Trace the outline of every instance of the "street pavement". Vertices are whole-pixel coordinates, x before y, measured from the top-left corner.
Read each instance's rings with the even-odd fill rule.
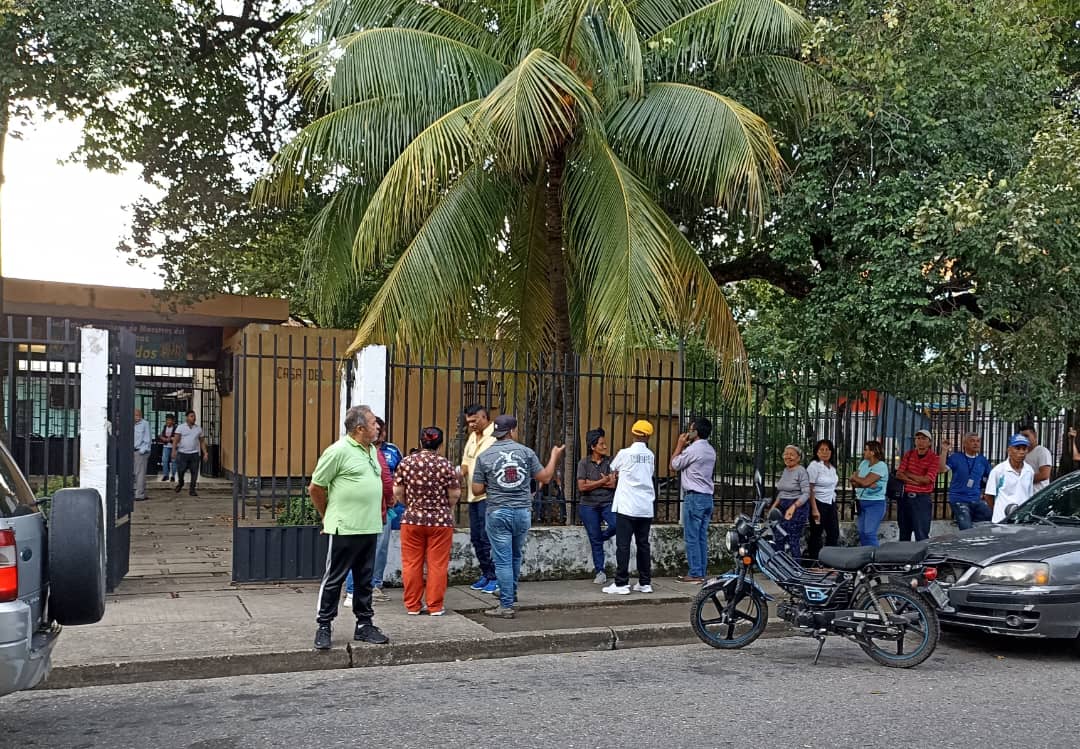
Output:
[[[495,660],[427,664],[27,692],[5,698],[0,716],[0,744],[4,747],[154,747],[158,749],[243,749],[249,747],[421,747],[428,746],[589,747],[979,747],[1077,747],[1080,670],[1069,645],[947,635],[932,658],[909,672],[878,667],[854,645],[830,638],[818,666],[811,665],[816,643],[803,638],[762,639],[743,651],[716,651],[702,645],[533,656]]]

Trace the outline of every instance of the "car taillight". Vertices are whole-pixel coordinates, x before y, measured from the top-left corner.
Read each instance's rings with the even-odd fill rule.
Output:
[[[936,581],[938,574],[938,570],[934,567],[927,567],[923,572],[923,576],[926,581],[931,582]]]
[[[8,602],[17,600],[18,594],[18,576],[17,561],[18,557],[16,548],[14,531],[10,529],[1,529],[0,534],[0,602]]]

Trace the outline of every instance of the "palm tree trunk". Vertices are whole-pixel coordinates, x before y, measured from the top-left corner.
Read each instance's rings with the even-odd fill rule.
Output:
[[[574,354],[570,322],[565,251],[563,242],[562,187],[566,158],[565,150],[559,149],[549,161],[546,201],[546,232],[549,263],[548,281],[555,314],[553,364],[558,372],[553,417],[557,426],[561,424],[563,429],[561,437],[566,449],[561,473],[563,490],[569,497],[573,492],[574,467],[578,426],[577,387],[578,381],[577,360]]]

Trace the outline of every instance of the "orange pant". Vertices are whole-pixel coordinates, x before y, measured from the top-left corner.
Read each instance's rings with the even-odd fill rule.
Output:
[[[430,611],[441,611],[444,607],[444,598],[448,583],[448,570],[454,529],[450,527],[430,527],[402,523],[400,532],[404,591],[404,603],[407,611],[420,611],[422,597]],[[427,566],[426,582],[424,571],[425,562]]]

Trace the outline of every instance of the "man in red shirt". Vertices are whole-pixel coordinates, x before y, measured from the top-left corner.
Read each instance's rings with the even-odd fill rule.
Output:
[[[931,448],[931,433],[925,429],[919,429],[914,436],[915,448],[905,453],[896,472],[896,477],[904,482],[904,493],[899,503],[897,515],[899,530],[899,541],[910,541],[913,533],[917,542],[929,538],[932,515],[932,495],[936,482],[939,469],[939,458]]]

